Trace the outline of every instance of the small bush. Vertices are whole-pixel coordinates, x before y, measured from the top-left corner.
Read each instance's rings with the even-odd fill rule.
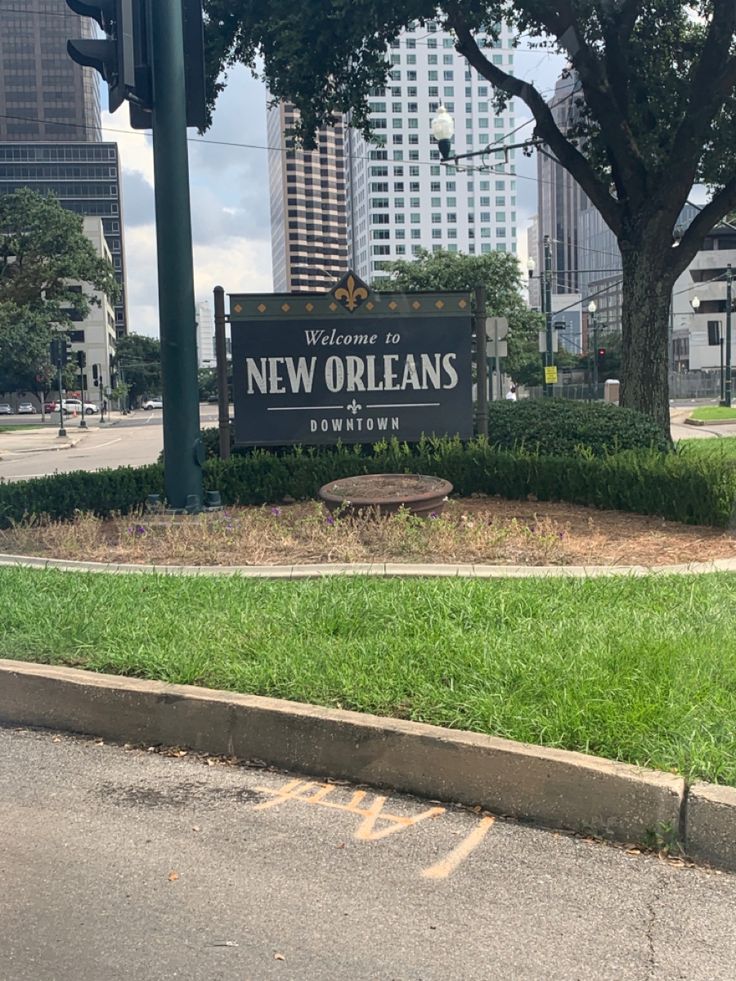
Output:
[[[116,512],[126,514],[142,506],[150,493],[162,494],[164,485],[163,468],[159,463],[135,468],[128,467],[92,472],[78,471],[11,483],[0,483],[0,527],[5,527],[26,517],[46,515],[53,519],[65,520],[73,517],[75,511],[89,512],[104,517]]]
[[[585,448],[597,456],[628,449],[655,449],[665,452],[670,448],[667,439],[651,418],[637,411],[602,402],[587,403],[561,399],[540,399],[515,402],[503,401],[489,403],[489,440],[493,445],[510,449],[521,447],[547,455],[566,455],[574,452],[579,448]]]
[[[365,447],[294,448],[277,454],[260,448],[224,461],[214,457],[204,467],[205,489],[218,489],[227,504],[260,504],[278,502],[288,497],[298,500],[315,497],[320,486],[332,480],[365,473],[423,473],[449,479],[458,494],[466,496],[477,492],[514,499],[554,500],[653,515],[685,523],[727,527],[732,524],[736,489],[736,467],[727,459],[660,452],[654,449],[631,449],[599,456],[589,449],[561,455],[543,455],[523,447],[512,450],[498,448],[482,438],[466,442],[445,438],[423,440],[414,446],[393,442],[377,444],[368,451]],[[29,515],[47,514],[56,519],[68,519],[78,510],[104,516],[117,512],[126,513],[142,505],[149,493],[163,493],[163,468],[157,464],[146,467],[103,471],[95,473],[78,472],[0,486],[0,526],[6,526]]]

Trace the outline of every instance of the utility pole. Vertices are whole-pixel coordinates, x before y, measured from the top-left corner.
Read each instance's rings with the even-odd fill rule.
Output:
[[[554,364],[553,344],[552,305],[551,297],[552,259],[551,244],[549,235],[544,235],[544,276],[543,289],[544,309],[546,320],[546,349],[544,361],[545,368]],[[545,397],[551,397],[553,393],[552,383],[548,384],[545,378],[544,391]]]
[[[77,354],[77,358],[80,376],[80,385],[81,401],[82,405],[80,425],[79,428],[84,429],[88,428],[85,418],[85,377],[84,373],[86,365],[86,356],[84,351],[79,351]]]
[[[475,300],[475,329],[477,376],[477,404],[476,421],[477,435],[488,436],[488,364],[486,340],[486,290],[484,285],[475,286],[474,296]]]
[[[724,403],[727,407],[731,407],[732,401],[732,268],[731,263],[728,263],[726,273],[726,332],[725,345],[726,349],[725,356],[725,384]]]
[[[170,508],[179,511],[197,511],[201,508],[203,493],[203,451],[200,434],[196,344],[196,330],[187,145],[187,125],[182,0],[155,0],[150,9],[152,57],[153,101],[152,116],[160,330],[161,335],[165,495]]]
[[[214,289],[214,306],[215,340],[218,398],[218,418],[219,452],[221,459],[228,459],[230,455],[229,397],[227,367],[226,322],[224,288],[217,285]]]
[[[153,140],[159,291],[159,313],[162,350],[164,473],[165,492],[168,505],[175,512],[196,512],[201,509],[203,492],[203,450],[200,435],[189,181],[186,133],[187,125],[203,128],[206,120],[203,29],[201,0],[66,0],[66,5],[83,17],[91,17],[105,32],[106,40],[89,37],[67,42],[68,53],[76,63],[97,70],[108,84],[109,109],[112,113],[125,101],[129,101],[131,126],[135,129],[153,129]]]

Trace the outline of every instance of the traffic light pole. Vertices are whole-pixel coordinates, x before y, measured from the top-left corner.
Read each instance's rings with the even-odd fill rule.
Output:
[[[62,384],[62,364],[60,360],[57,365],[58,373],[59,406],[59,424],[58,437],[66,437],[67,433],[64,424],[64,414]]]
[[[724,403],[726,407],[731,407],[732,403],[732,268],[730,262],[727,266],[726,279],[726,309],[725,368]]]
[[[195,312],[187,143],[183,21],[181,0],[157,0],[150,7],[153,89],[153,138],[160,330],[162,353],[163,423],[165,495],[169,508],[178,511],[198,511],[202,505],[203,488],[197,369]]]
[[[80,375],[80,385],[81,401],[82,405],[80,425],[79,428],[84,429],[88,429],[85,417],[85,394],[84,373],[86,365],[85,360],[83,356],[83,352],[78,352],[78,359]]]
[[[546,350],[544,362],[546,368],[554,364],[553,344],[553,328],[551,295],[552,263],[551,245],[549,235],[544,235],[544,282],[543,287],[546,322]],[[551,397],[553,393],[552,383],[548,384],[545,377],[544,391],[545,397]]]

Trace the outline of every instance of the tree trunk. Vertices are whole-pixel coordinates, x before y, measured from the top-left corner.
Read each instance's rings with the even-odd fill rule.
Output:
[[[670,427],[668,376],[669,346],[669,317],[674,275],[668,267],[667,245],[652,241],[632,247],[630,243],[620,242],[623,264],[622,357],[620,404],[652,416],[669,439]]]

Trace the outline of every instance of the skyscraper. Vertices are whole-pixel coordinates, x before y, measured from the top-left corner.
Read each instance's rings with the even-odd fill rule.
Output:
[[[538,274],[544,269],[543,241],[545,236],[549,236],[552,252],[552,293],[574,293],[580,290],[580,272],[583,267],[580,255],[578,221],[581,212],[591,206],[587,196],[567,170],[548,153],[538,153],[538,253],[534,257]],[[578,99],[582,98],[579,81],[576,74],[567,72],[558,79],[550,106],[553,117],[563,134],[574,124],[579,114]]]
[[[295,122],[296,110],[289,104],[281,103],[268,109],[267,130],[268,134],[273,278],[275,292],[303,292],[327,290],[347,269],[344,136],[344,124],[338,120],[335,126],[321,130],[317,133],[317,148],[310,152],[294,149],[288,135]]]
[[[284,150],[283,133],[293,121],[293,109],[283,105],[268,111],[274,290],[325,289],[349,266],[368,282],[384,275],[387,261],[415,256],[423,249],[483,254],[494,250],[516,252],[516,185],[514,152],[501,149],[514,126],[514,100],[501,115],[494,112],[492,86],[472,69],[454,47],[454,38],[433,22],[407,30],[390,47],[391,72],[388,87],[369,100],[374,140],[369,143],[348,121],[319,132],[319,149],[312,154]],[[441,165],[438,150],[431,137],[431,120],[441,103],[453,114],[456,127],[455,152],[460,153],[498,145],[473,166],[488,165],[484,173]],[[498,42],[489,42],[491,62],[513,72],[512,37],[504,25]]]
[[[115,307],[115,330],[118,337],[127,334],[127,316],[120,167],[117,143],[102,143],[98,77],[92,69],[83,69],[72,61],[65,48],[68,38],[92,37],[93,22],[72,12],[63,0],[36,0],[27,6],[19,0],[4,0],[0,5],[0,194],[27,187],[42,194],[54,194],[63,206],[78,214],[101,219],[121,293]]]
[[[368,142],[354,129],[348,133],[348,242],[351,267],[367,282],[383,276],[386,262],[416,256],[422,249],[482,254],[496,250],[516,253],[516,182],[513,150],[503,151],[503,143],[514,127],[514,99],[501,115],[494,112],[492,88],[455,49],[455,36],[441,31],[438,24],[431,22],[404,31],[388,50],[392,67],[387,88],[370,99],[371,124],[382,145]],[[496,145],[485,157],[466,162],[468,167],[489,166],[485,173],[443,165],[431,136],[431,120],[442,103],[455,120],[454,150],[458,154]],[[493,63],[513,73],[514,57],[509,29],[504,24],[498,42],[487,41],[488,55]]]
[[[93,24],[89,18],[82,18],[71,11],[63,0],[41,0],[29,4],[14,0],[0,5],[0,141],[97,141],[101,139],[99,90],[96,76],[92,69],[82,69],[69,58],[66,49],[67,38],[91,37]]]

